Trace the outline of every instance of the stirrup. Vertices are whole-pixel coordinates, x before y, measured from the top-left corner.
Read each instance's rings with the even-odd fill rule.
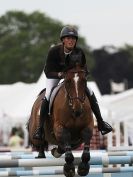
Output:
[[[113,130],[111,129],[107,129],[109,130],[102,130],[100,131],[102,135],[104,135],[109,133]]]

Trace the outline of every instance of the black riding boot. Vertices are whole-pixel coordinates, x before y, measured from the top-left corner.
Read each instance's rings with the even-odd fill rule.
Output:
[[[35,131],[33,137],[33,139],[42,140],[42,139],[44,135],[44,124],[45,120],[48,115],[48,110],[49,104],[46,98],[44,98],[42,102],[42,103],[40,111],[40,116],[39,125],[37,129]]]
[[[100,109],[96,98],[94,92],[91,96],[89,91],[87,88],[87,95],[90,101],[91,106],[92,110],[94,113],[98,123],[98,130],[102,133],[100,134],[104,135],[112,131],[113,129],[107,122],[103,121],[103,119],[101,115]]]

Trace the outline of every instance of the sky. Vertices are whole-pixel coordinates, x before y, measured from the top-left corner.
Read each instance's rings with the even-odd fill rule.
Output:
[[[133,45],[133,0],[0,0],[0,16],[5,14],[7,11],[12,10],[23,11],[27,13],[31,13],[35,11],[39,11],[56,20],[58,20],[64,24],[64,25],[68,24],[77,25],[79,29],[79,34],[86,39],[87,44],[92,48],[100,48],[106,45],[112,45],[116,47],[122,47],[126,44]]]

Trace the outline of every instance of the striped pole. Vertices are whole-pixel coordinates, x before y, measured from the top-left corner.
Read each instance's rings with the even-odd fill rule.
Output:
[[[11,153],[6,153],[0,154],[0,160],[18,159],[34,159],[38,156],[38,152],[33,152],[31,153],[15,153],[9,154]],[[133,151],[124,151],[114,152],[98,151],[97,152],[95,151],[96,152],[91,151],[91,156],[92,158],[96,156],[97,157],[101,157],[105,156],[103,157],[112,156],[133,156]],[[82,153],[81,151],[77,152],[73,152],[73,155],[76,157],[81,157]],[[46,157],[49,158],[53,158],[53,156],[52,156],[50,151],[48,152],[46,152]],[[64,154],[63,154],[61,158],[65,157],[64,156]]]
[[[19,174],[15,175],[12,175],[8,174],[10,175],[6,174],[6,176],[4,173],[4,176],[2,175],[1,177],[7,176],[13,177],[17,177],[15,176],[20,177],[27,177],[25,176],[32,177],[49,177],[47,176],[52,177],[65,177],[65,175],[64,174],[52,175],[53,174],[47,175],[48,174],[44,175],[39,175],[41,174],[37,175],[36,174],[30,175],[25,173],[24,175],[17,175]],[[75,175],[75,177],[76,177],[76,176]],[[78,175],[78,177],[79,177],[79,176]]]
[[[63,175],[63,167],[60,167],[60,169],[55,169],[51,168],[49,169],[45,168],[44,170],[29,170],[21,171],[17,170],[13,172],[4,171],[6,172],[0,172],[0,177],[7,176],[26,176],[35,175],[33,176],[39,175],[43,175],[52,177],[50,176],[53,175]],[[114,173],[133,173],[133,167],[124,167],[104,168],[100,167],[102,168],[91,168],[89,173],[88,176],[89,177],[90,174],[96,174],[111,173],[111,174]]]
[[[91,150],[90,153],[92,155],[104,155],[102,154],[111,155],[123,155],[121,154],[126,155],[133,155],[133,151],[113,151],[99,150]],[[0,156],[5,155],[27,155],[36,154],[37,156],[38,152],[36,151],[14,151],[12,152],[0,152]],[[74,155],[79,156],[82,154],[83,150],[75,151],[76,150],[72,151]],[[51,153],[51,151],[46,151],[45,153],[46,155],[50,155]]]
[[[9,167],[30,167],[53,166],[62,166],[65,162],[64,158],[57,159],[53,158],[49,158],[51,159],[18,159],[0,160],[0,168]],[[131,156],[101,156],[103,157],[97,156],[98,157],[94,156],[95,157],[91,157],[90,164],[91,165],[99,165],[108,166],[110,164],[132,164],[133,162],[133,157]],[[76,157],[74,163],[75,161],[75,165],[78,165],[81,160],[79,157]]]

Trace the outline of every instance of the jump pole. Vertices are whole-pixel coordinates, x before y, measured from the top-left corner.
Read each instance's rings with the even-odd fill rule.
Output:
[[[20,171],[18,170],[17,172],[17,170],[13,172],[7,171],[0,172],[0,177],[11,176],[28,176],[32,175],[34,176],[39,175],[37,176],[41,175],[39,176],[43,175],[52,177],[50,176],[53,175],[63,175],[63,167],[61,167],[61,168],[57,170],[52,168],[53,169],[47,170],[49,169],[41,170],[30,170]],[[89,174],[96,174],[111,173],[111,174],[114,173],[129,173],[131,172],[132,174],[133,170],[133,167],[118,167],[114,168],[116,167],[110,168],[104,168],[100,167],[102,168],[90,168],[90,171],[88,175],[87,176],[89,177]]]
[[[52,159],[18,159],[0,160],[0,168],[7,167],[33,167],[50,166],[63,166],[61,165],[66,163],[65,162],[64,158],[55,159],[51,158]],[[110,164],[132,164],[133,162],[133,157],[131,156],[104,156],[102,157],[98,156],[100,157],[91,157],[90,164],[91,165],[101,165],[106,166]],[[81,160],[79,157],[77,158],[75,158],[75,165],[78,165]]]

